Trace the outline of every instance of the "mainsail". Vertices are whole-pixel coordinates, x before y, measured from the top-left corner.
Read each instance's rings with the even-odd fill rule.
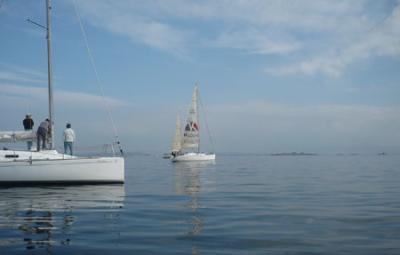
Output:
[[[34,131],[30,130],[31,131],[1,131],[0,134],[0,142],[2,142],[6,143],[10,142],[27,141],[32,140],[36,138],[36,134]]]
[[[182,147],[182,142],[181,127],[180,118],[178,114],[177,116],[176,125],[176,129],[174,139],[171,147],[171,151],[173,152],[177,152],[181,151]]]
[[[191,105],[189,109],[189,112],[184,131],[183,142],[182,147],[185,148],[195,148],[199,151],[199,126],[198,105],[198,88],[196,85],[192,96],[192,101]]]

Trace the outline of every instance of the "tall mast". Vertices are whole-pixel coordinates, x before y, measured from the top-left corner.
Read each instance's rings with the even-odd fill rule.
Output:
[[[46,4],[47,24],[47,37],[46,35],[47,41],[48,65],[48,86],[49,112],[50,128],[51,132],[50,143],[50,149],[54,149],[54,114],[53,93],[53,84],[52,69],[52,65],[51,58],[52,60],[51,47],[51,0],[46,0]]]

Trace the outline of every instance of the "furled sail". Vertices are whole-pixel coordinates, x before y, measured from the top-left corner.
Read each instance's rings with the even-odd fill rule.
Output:
[[[171,151],[174,152],[179,152],[182,148],[182,140],[181,129],[180,118],[178,114],[177,116],[176,125],[176,129],[174,139],[172,145]]]
[[[32,130],[28,131],[0,131],[0,142],[2,142],[6,143],[10,142],[27,141],[32,140],[36,138],[36,133]]]
[[[182,147],[185,148],[194,148],[199,149],[199,126],[198,105],[198,88],[196,85],[192,96],[192,101],[191,105],[189,109],[189,112],[186,124],[184,130],[183,143]]]

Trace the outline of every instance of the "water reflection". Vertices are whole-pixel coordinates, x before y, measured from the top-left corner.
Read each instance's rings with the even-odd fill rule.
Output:
[[[209,170],[213,163],[207,162],[179,162],[174,164],[175,172],[175,190],[176,194],[181,195],[186,195],[191,199],[184,205],[192,212],[191,217],[188,221],[189,228],[185,235],[188,237],[194,237],[200,235],[203,229],[204,225],[204,220],[199,211],[202,206],[199,197],[200,194],[206,190],[205,183],[208,182],[204,179],[201,179],[206,175],[205,171]],[[192,246],[192,254],[200,254],[198,249],[196,246]]]
[[[33,187],[5,188],[0,188],[0,240],[1,238],[0,247],[22,246],[29,250],[34,249],[42,249],[51,255],[53,246],[62,245],[69,245],[72,241],[72,234],[78,232],[82,226],[75,223],[82,221],[80,217],[84,218],[84,214],[97,212],[101,214],[101,219],[116,219],[124,205],[124,201],[125,193],[123,185],[85,185],[83,186],[71,186]],[[96,218],[95,213],[92,217]]]

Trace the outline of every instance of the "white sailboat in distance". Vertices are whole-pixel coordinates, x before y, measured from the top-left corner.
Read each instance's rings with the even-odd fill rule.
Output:
[[[183,137],[181,136],[181,132],[179,116],[177,119],[176,130],[174,140],[172,146],[172,155],[171,159],[173,162],[190,161],[211,161],[215,160],[216,155],[213,153],[209,154],[200,152],[200,133],[199,112],[198,108],[199,94],[198,86],[196,84],[192,97],[192,101],[189,110],[187,119],[184,130]]]
[[[47,18],[47,25],[46,29],[47,33],[48,71],[49,116],[51,131],[50,150],[36,151],[8,150],[4,149],[0,150],[0,185],[5,186],[41,184],[59,184],[120,183],[124,183],[124,158],[115,156],[113,157],[79,157],[66,155],[58,152],[54,149],[54,122],[53,91],[51,53],[51,0],[46,0]],[[28,139],[34,139],[36,136],[35,132],[29,131],[11,131],[7,132],[0,132],[0,142],[13,142],[24,141]]]
[[[171,147],[171,151],[169,154],[169,158],[170,158],[179,154],[181,154],[180,153],[182,149],[182,140],[181,123],[179,114],[177,115],[176,124],[175,134]]]
[[[168,152],[163,154],[163,158],[166,159],[170,159],[174,156],[172,155],[178,155],[182,149],[182,141],[181,128],[180,117],[178,113],[176,121],[176,126],[175,133],[171,146],[171,150]]]

